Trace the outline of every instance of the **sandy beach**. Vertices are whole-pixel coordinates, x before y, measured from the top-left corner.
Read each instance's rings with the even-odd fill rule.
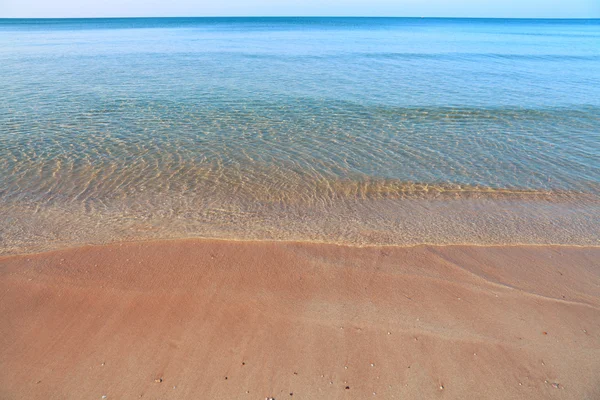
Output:
[[[17,399],[279,399],[437,399],[598,399],[600,390],[600,248],[552,246],[477,247],[473,246],[357,247],[305,243],[180,240],[91,246],[32,255],[11,256],[0,258],[0,399]]]
[[[422,400],[600,400],[600,9],[598,0],[558,0],[541,6],[534,1],[444,2],[339,0],[334,2],[244,1],[194,2],[189,0],[76,2],[72,0],[0,0],[0,331],[0,400],[304,400],[367,399]]]

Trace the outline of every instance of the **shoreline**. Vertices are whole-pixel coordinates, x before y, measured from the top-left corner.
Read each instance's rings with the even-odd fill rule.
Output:
[[[117,240],[112,242],[100,243],[86,243],[69,245],[37,251],[14,253],[0,253],[0,262],[9,258],[31,256],[35,255],[39,256],[57,252],[70,251],[127,245],[143,244],[156,244],[193,241],[200,242],[215,242],[253,244],[311,245],[320,246],[335,246],[352,249],[385,248],[394,248],[407,249],[423,247],[440,248],[465,247],[486,248],[521,248],[525,247],[540,248],[600,249],[600,245],[585,244],[541,243],[519,243],[497,244],[463,243],[451,243],[447,244],[433,243],[401,244],[382,244],[372,243],[360,244],[343,242],[308,240],[270,239],[256,239],[234,238],[210,237],[191,237],[156,238],[123,240]]]
[[[463,398],[467,396],[494,399],[594,398],[600,394],[600,381],[594,371],[600,369],[600,249],[596,247],[550,246],[355,246],[292,242],[185,239],[119,243],[0,257],[0,397],[9,399],[32,398],[214,398],[221,399],[308,398]]]
[[[323,243],[358,246],[411,246],[424,244],[433,245],[553,245],[600,246],[600,203],[596,202],[582,204],[468,199],[442,200],[365,200],[339,201],[308,207],[286,204],[241,203],[233,200],[223,203],[187,203],[191,199],[169,200],[158,208],[158,198],[144,206],[145,202],[140,199],[128,199],[134,203],[128,205],[121,201],[110,204],[81,203],[68,208],[56,205],[17,204],[7,207],[0,207],[0,219],[5,218],[6,222],[0,229],[0,255],[35,253],[90,244],[99,245],[124,242],[154,240],[210,239]]]

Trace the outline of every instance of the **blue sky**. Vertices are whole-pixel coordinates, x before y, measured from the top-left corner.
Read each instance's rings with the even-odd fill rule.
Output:
[[[119,16],[258,16],[297,15],[307,16],[314,15],[399,16],[499,17],[584,18],[600,18],[600,0],[0,0],[0,17],[96,17]]]

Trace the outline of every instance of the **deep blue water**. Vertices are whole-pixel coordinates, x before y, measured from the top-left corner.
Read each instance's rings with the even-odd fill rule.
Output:
[[[102,240],[137,235],[115,231],[127,218],[153,228],[174,225],[162,236],[201,235],[393,243],[436,242],[488,242],[525,241],[533,235],[516,235],[523,214],[532,214],[537,222],[549,219],[533,242],[596,243],[598,217],[593,207],[600,193],[600,20],[405,19],[401,18],[144,18],[136,19],[0,20],[0,213],[11,222],[0,232],[6,247],[29,243],[40,224],[56,225],[56,218],[77,214],[70,223],[79,226],[112,220]],[[411,229],[421,232],[407,239],[398,235],[413,214],[416,200],[424,204],[440,197],[487,203],[460,207],[473,218],[500,213],[475,233],[456,234],[451,211],[438,210],[437,221],[449,217],[446,228],[415,221]],[[498,204],[514,192],[519,201],[530,193],[540,203],[519,214]],[[563,239],[543,234],[544,228],[570,225]],[[551,220],[571,213],[593,224],[585,231],[580,219]],[[576,204],[547,212],[554,200]],[[323,216],[331,217],[336,230],[323,227]],[[385,240],[366,238],[364,230],[386,236]],[[68,240],[45,232],[39,240]],[[364,225],[379,215],[383,222]],[[355,230],[355,235],[348,239],[343,232]],[[178,226],[177,218],[192,225]],[[510,228],[501,221],[514,219]],[[384,224],[395,217],[395,226]],[[587,213],[572,207],[586,207]]]

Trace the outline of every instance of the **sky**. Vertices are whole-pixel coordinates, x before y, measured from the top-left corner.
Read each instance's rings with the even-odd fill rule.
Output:
[[[51,17],[83,17],[186,16],[388,16],[465,17],[531,18],[600,18],[600,0],[0,0],[0,18]]]

